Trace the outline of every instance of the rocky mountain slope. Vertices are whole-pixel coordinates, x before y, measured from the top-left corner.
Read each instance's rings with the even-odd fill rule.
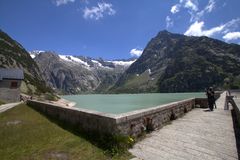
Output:
[[[129,93],[130,92],[136,93],[137,92],[174,92],[197,91],[204,91],[205,87],[213,86],[216,88],[220,88],[228,86],[232,88],[240,88],[240,46],[236,44],[229,44],[221,41],[206,37],[189,37],[178,34],[174,34],[166,31],[162,31],[148,43],[141,56],[137,61],[130,66],[117,82],[114,87],[111,88],[111,92],[115,92],[120,93],[125,92]]]
[[[111,87],[112,87],[121,75],[135,60],[132,59],[127,61],[105,61],[101,59],[94,59],[87,57],[79,56],[63,55],[59,55],[53,52],[36,51],[30,52],[30,54],[34,59],[40,68],[41,72],[44,76],[45,81],[53,88],[58,92],[65,94],[93,93],[103,93],[107,91]]]
[[[32,59],[28,53],[18,42],[14,40],[5,33],[4,32],[0,30],[0,68],[19,68],[24,70],[24,80],[21,86],[21,91],[25,93],[32,94],[32,93],[39,94],[47,92],[51,92],[50,88],[46,87],[45,81],[43,80],[38,67],[34,60]]]

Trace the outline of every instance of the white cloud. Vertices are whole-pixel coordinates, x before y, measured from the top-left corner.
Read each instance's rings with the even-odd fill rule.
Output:
[[[171,7],[171,13],[175,14],[176,13],[180,11],[180,6],[181,5],[177,4]]]
[[[141,56],[141,55],[143,51],[144,50],[134,48],[134,50],[133,48],[130,52],[131,56],[133,56],[137,57]]]
[[[221,26],[214,27],[208,30],[203,30],[204,24],[204,22],[202,21],[200,22],[196,21],[196,22],[192,24],[184,34],[184,35],[191,36],[209,36],[209,37],[217,33],[222,31],[224,29],[224,25],[219,25]]]
[[[212,13],[212,11],[215,7],[216,2],[213,0],[209,0],[209,3],[208,4],[205,8],[206,11],[210,13],[211,11]]]
[[[172,6],[170,11],[171,11],[172,14],[175,14],[179,12],[181,8],[185,8],[190,15],[191,16],[190,21],[191,22],[195,21],[199,21],[206,13],[211,13],[216,6],[216,0],[209,0],[207,5],[201,10],[199,10],[199,5],[198,0],[179,0],[179,3],[176,4]]]
[[[55,3],[57,6],[64,5],[70,2],[75,2],[75,0],[55,0]]]
[[[197,21],[192,24],[184,34],[184,35],[191,36],[206,36],[210,37],[216,34],[220,34],[219,33],[223,34],[229,32],[230,30],[234,30],[237,29],[240,24],[240,18],[236,18],[238,19],[234,19],[224,24],[222,24],[218,26],[208,29],[203,30],[204,26],[204,21],[200,21],[200,22]]]
[[[184,7],[190,9],[194,11],[198,11],[198,5],[196,0],[195,1],[189,0],[180,0],[180,4],[181,2],[184,3]]]
[[[195,13],[196,12],[191,12],[190,15],[191,13],[191,17],[190,21],[192,22],[193,21],[197,21],[201,19],[206,13],[211,13],[215,7],[216,5],[216,4],[215,0],[209,0],[208,4],[206,5],[204,9],[200,11]]]
[[[222,30],[226,27],[223,25],[219,25],[221,26],[214,27],[208,30],[203,30],[203,35],[210,37],[214,35],[215,34],[220,33],[222,31],[224,31]]]
[[[230,32],[226,34],[223,36],[223,39],[227,41],[240,39],[240,32]]]
[[[225,34],[229,32],[236,31],[234,30],[239,29],[240,25],[240,18],[235,18],[237,19],[233,19],[225,24],[225,29],[223,33]]]
[[[168,16],[166,18],[166,28],[172,27],[173,26],[173,22],[171,18]]]
[[[104,17],[104,15],[113,15],[117,12],[112,8],[114,6],[110,3],[101,2],[103,3],[98,3],[98,5],[91,8],[86,7],[83,11],[84,13],[83,17],[86,19],[92,19],[99,20],[99,19]]]
[[[188,13],[189,13],[191,17],[190,18],[190,22],[193,22],[198,21],[207,13],[211,13],[216,7],[216,0],[208,0],[208,2],[206,6],[201,10],[199,10],[199,5],[198,0],[179,0],[179,3],[176,4],[171,7],[171,13],[174,14],[178,13],[181,9],[181,8],[185,8]]]

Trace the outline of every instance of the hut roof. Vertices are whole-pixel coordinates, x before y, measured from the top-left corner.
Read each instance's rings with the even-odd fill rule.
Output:
[[[24,74],[22,69],[12,69],[0,68],[0,80],[7,79],[23,80],[24,78]]]

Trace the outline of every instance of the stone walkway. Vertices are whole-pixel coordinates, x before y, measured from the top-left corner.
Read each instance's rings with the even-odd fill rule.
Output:
[[[2,105],[0,105],[0,113],[7,111],[7,110],[12,108],[20,104],[22,102],[19,102],[15,103],[10,103]]]
[[[233,126],[232,118],[230,110],[224,110],[224,103],[226,92],[224,92],[221,96],[216,103],[218,108],[213,111],[214,112],[210,112],[205,109],[195,109],[185,115],[185,116],[174,121],[169,125],[164,126],[161,130],[155,131],[150,134],[148,134],[146,138],[136,144],[135,144],[133,148],[129,150],[136,157],[131,160],[138,160],[142,159],[147,160],[193,160],[220,160],[224,159],[229,160],[234,160],[238,159],[238,155],[237,151],[236,142]]]

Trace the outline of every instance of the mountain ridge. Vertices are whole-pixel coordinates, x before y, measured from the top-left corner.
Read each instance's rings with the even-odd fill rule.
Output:
[[[101,58],[95,59],[88,57],[81,56],[63,55],[58,54],[54,52],[47,52],[41,51],[41,53],[33,55],[30,51],[30,53],[38,65],[40,69],[42,74],[43,74],[48,85],[55,89],[57,92],[65,94],[95,93],[103,93],[107,91],[109,87],[111,87],[116,82],[119,77],[135,60],[127,61],[105,61]]]
[[[24,69],[26,80],[24,81],[25,87],[30,92],[35,92],[49,86],[59,93],[64,94],[99,93],[131,93],[154,92],[187,92],[204,91],[205,87],[213,86],[218,89],[227,88],[240,88],[240,72],[238,68],[240,68],[240,46],[236,44],[230,44],[214,39],[207,37],[200,37],[188,36],[172,33],[165,30],[160,32],[148,42],[141,56],[137,59],[129,59],[107,60],[93,58],[84,56],[60,55],[55,52],[49,51],[41,51],[27,52],[21,45],[11,38],[5,33],[1,31],[0,38],[1,47],[0,48],[0,58],[1,60],[0,67],[15,67]]]
[[[111,90],[112,93],[125,93],[132,92],[130,93],[147,92],[176,92],[199,91],[204,91],[205,87],[213,86],[220,89],[225,85],[226,87],[225,81],[230,81],[232,87],[238,88],[240,80],[239,77],[240,73],[238,69],[240,66],[240,46],[235,44],[228,44],[219,40],[206,37],[201,37],[187,36],[179,34],[174,34],[167,31],[161,31],[153,38],[150,41],[147,45],[142,54],[135,63],[133,63],[119,79]]]

